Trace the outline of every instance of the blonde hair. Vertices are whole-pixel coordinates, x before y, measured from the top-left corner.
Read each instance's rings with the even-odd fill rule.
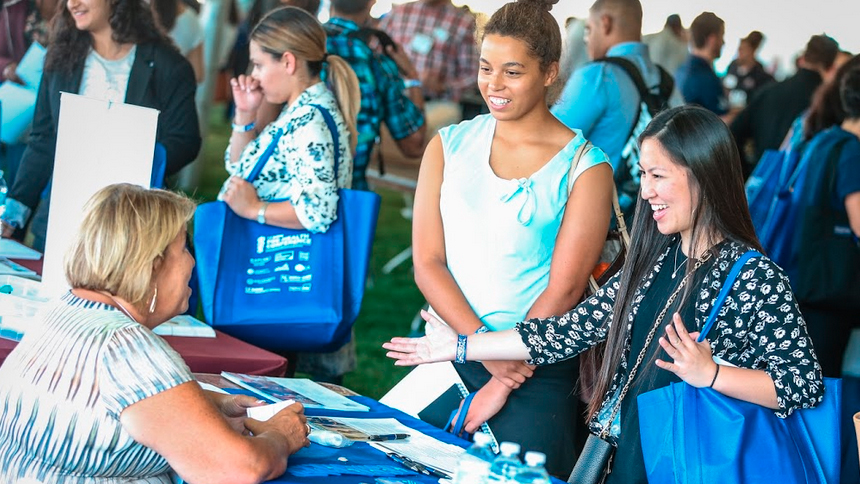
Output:
[[[323,61],[328,63],[328,80],[350,133],[350,148],[354,153],[357,140],[356,121],[360,106],[360,91],[357,76],[347,62],[339,56],[326,53],[326,32],[320,23],[307,12],[299,8],[287,6],[273,10],[263,17],[251,33],[251,39],[259,45],[262,50],[278,57],[288,52],[305,61],[311,74],[316,76],[321,72]]]
[[[64,261],[65,275],[71,287],[107,292],[122,298],[137,307],[143,305],[152,291],[151,285],[156,261],[162,258],[167,249],[194,214],[195,204],[185,196],[163,190],[152,190],[129,184],[115,184],[101,189],[87,203],[83,220],[76,238],[66,254]]]

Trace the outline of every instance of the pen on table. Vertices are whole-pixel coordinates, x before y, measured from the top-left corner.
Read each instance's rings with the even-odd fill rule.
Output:
[[[369,435],[367,438],[368,441],[375,442],[387,441],[396,440],[401,440],[409,438],[410,436],[409,434],[401,433],[396,433],[394,434],[389,434]]]
[[[386,455],[393,460],[399,463],[405,467],[420,474],[444,478],[450,478],[451,476],[428,466],[425,466],[409,458],[393,452],[386,452]]]

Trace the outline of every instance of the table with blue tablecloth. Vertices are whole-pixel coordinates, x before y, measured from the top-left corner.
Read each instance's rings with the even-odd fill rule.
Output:
[[[266,482],[282,484],[398,484],[439,483],[439,478],[416,473],[390,459],[382,452],[375,449],[365,442],[356,442],[350,446],[343,448],[330,448],[313,443],[290,457],[287,471],[283,476]],[[349,398],[369,408],[369,412],[349,412],[306,408],[305,413],[309,416],[323,416],[349,418],[394,418],[404,425],[443,442],[461,447],[468,447],[470,443],[438,428],[370,398],[352,394]],[[371,471],[372,475],[361,475],[366,471]],[[564,481],[553,479],[554,483],[560,484]],[[227,389],[232,392],[243,390]]]

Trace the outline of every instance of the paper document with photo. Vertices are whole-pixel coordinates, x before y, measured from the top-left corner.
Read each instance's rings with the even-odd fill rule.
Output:
[[[353,401],[326,388],[308,379],[282,378],[222,372],[222,377],[242,387],[271,402],[277,402],[287,400],[293,400],[302,404],[308,408],[320,408],[347,411],[369,411],[368,407]]]
[[[63,270],[63,256],[73,240],[82,221],[84,205],[97,191],[111,184],[125,182],[149,188],[159,110],[121,103],[112,103],[63,92],[61,98],[46,245],[43,270],[43,282],[48,290],[55,294],[63,293],[68,287]]]
[[[377,419],[349,418],[317,416],[310,416],[308,422],[312,428],[336,432],[354,441],[372,441],[372,436],[391,435],[398,434],[411,436],[413,430],[401,424],[397,420],[392,418]]]

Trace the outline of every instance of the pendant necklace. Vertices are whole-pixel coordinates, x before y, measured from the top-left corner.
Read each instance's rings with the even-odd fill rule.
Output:
[[[680,264],[678,264],[678,252],[680,252],[680,242],[677,248],[674,260],[674,269],[671,275],[672,279],[675,279],[676,276],[681,267],[685,265],[687,260],[686,256],[682,260]]]

